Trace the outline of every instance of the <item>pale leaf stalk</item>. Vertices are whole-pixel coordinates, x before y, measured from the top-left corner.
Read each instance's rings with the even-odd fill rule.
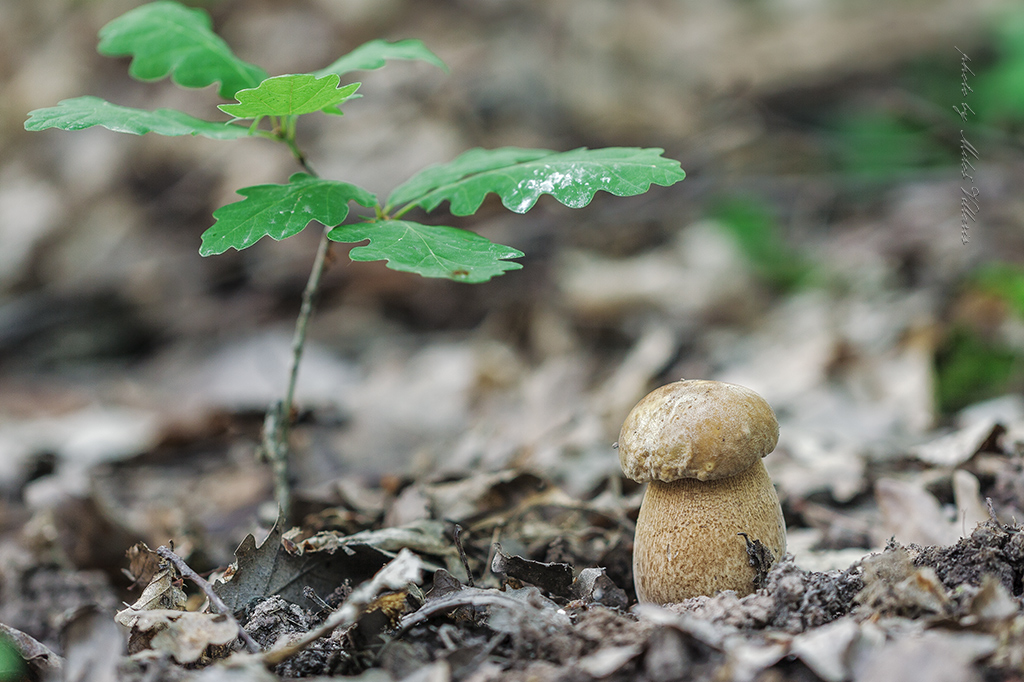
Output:
[[[302,298],[302,302],[293,337],[291,362],[287,387],[283,400],[269,409],[264,426],[264,448],[271,461],[275,479],[275,493],[281,518],[288,519],[291,511],[291,491],[288,461],[289,455],[289,438],[295,394],[300,365],[306,342],[308,325],[313,311],[314,302],[326,265],[330,244],[327,234],[331,228],[325,227],[320,240],[314,261]]]

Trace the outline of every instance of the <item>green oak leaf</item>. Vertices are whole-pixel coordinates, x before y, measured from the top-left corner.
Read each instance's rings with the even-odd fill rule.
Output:
[[[447,71],[447,67],[441,59],[426,47],[422,41],[411,39],[393,42],[377,39],[363,44],[326,67],[314,73],[319,76],[333,73],[339,75],[358,70],[370,70],[382,68],[387,60],[396,59],[425,61]]]
[[[267,78],[255,88],[242,90],[235,94],[238,103],[219,105],[219,109],[237,119],[247,119],[265,116],[281,116],[298,115],[321,111],[330,114],[341,114],[340,104],[354,95],[361,83],[354,83],[338,89],[340,77],[333,73],[319,78],[312,74],[293,74]]]
[[[213,139],[238,139],[250,135],[247,128],[222,122],[211,122],[195,118],[183,112],[171,109],[145,110],[116,105],[97,97],[87,96],[60,101],[57,106],[31,111],[24,125],[27,131],[38,131],[51,128],[73,131],[99,125],[112,131],[140,135],[151,132],[167,136],[197,135]]]
[[[647,192],[652,184],[670,186],[686,177],[678,161],[662,157],[663,149],[621,148],[588,149],[583,148],[561,153],[542,150],[504,148],[493,150],[472,149],[449,163],[428,168],[394,190],[388,201],[388,209],[398,205],[419,206],[429,212],[447,199],[453,215],[470,215],[478,209],[489,192],[499,195],[504,206],[518,214],[531,209],[542,194],[549,194],[566,206],[577,208],[587,205],[597,191],[602,190],[617,196],[632,196]]]
[[[521,269],[522,265],[504,259],[523,257],[523,253],[513,248],[494,243],[475,233],[453,227],[428,225],[401,220],[386,220],[370,223],[360,223],[336,227],[327,234],[332,241],[348,243],[369,240],[370,244],[351,249],[350,256],[355,261],[386,260],[388,269],[416,273],[426,277],[445,278],[468,283],[484,282],[509,270]]]
[[[423,204],[423,198],[440,188],[451,186],[467,177],[489,171],[499,170],[554,154],[552,150],[507,147],[491,150],[478,148],[467,151],[450,163],[433,165],[424,169],[393,190],[387,201],[387,211],[394,207],[412,202]],[[426,210],[434,210],[435,204]]]
[[[295,235],[307,226],[309,222],[316,220],[327,226],[339,225],[348,216],[350,200],[366,207],[375,206],[376,198],[372,193],[348,183],[320,179],[305,173],[292,174],[287,185],[270,184],[246,187],[236,191],[246,199],[220,207],[214,213],[216,223],[203,233],[200,254],[204,256],[223,253],[230,248],[241,250],[253,245],[264,236],[279,240]]]
[[[158,80],[170,75],[173,82],[184,87],[199,88],[218,83],[220,96],[230,100],[238,90],[255,87],[268,76],[264,70],[235,56],[226,42],[213,32],[210,16],[203,10],[188,8],[176,2],[161,0],[138,7],[113,20],[100,30],[98,51],[105,56],[133,56],[128,72],[135,78],[146,81]]]

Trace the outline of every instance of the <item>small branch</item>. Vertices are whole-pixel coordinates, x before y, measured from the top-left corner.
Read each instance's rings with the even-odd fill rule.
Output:
[[[1003,526],[997,515],[994,508],[993,502],[991,497],[986,497],[985,500],[987,509],[990,519],[1001,526]]]
[[[160,546],[155,551],[161,557],[171,562],[181,575],[196,584],[207,597],[213,610],[225,616],[238,628],[239,636],[251,653],[259,653],[261,648],[235,619],[232,612],[213,590],[209,582],[200,576],[186,564],[182,558],[166,546]]]
[[[463,530],[460,524],[455,524],[453,533],[454,537],[454,541],[462,563],[467,575],[467,583],[470,587],[474,587],[474,580],[465,550],[461,540],[461,534]]]
[[[557,614],[555,608],[548,608],[533,601],[515,597],[496,589],[486,589],[466,587],[427,603],[417,610],[402,617],[397,632],[403,633],[439,614],[453,611],[460,607],[476,607],[494,606],[503,608],[522,622],[527,621],[541,627],[561,626],[569,618],[563,614]],[[541,600],[553,607],[555,605],[545,599]]]

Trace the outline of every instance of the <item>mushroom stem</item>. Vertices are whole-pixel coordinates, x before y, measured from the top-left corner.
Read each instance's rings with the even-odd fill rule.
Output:
[[[682,479],[670,482],[651,480],[646,490],[637,521],[633,560],[634,579],[638,601],[663,604],[677,602],[699,595],[710,595],[723,590],[734,590],[740,597],[754,591],[755,570],[750,565],[744,539],[737,533],[746,533],[751,540],[760,540],[778,560],[786,550],[785,526],[778,498],[763,462],[759,461],[734,476],[716,480]]]

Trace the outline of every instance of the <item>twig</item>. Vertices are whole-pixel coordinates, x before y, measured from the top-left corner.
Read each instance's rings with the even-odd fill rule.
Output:
[[[477,608],[494,606],[504,608],[522,620],[530,620],[531,624],[543,628],[547,626],[561,626],[567,624],[570,619],[563,613],[558,613],[556,604],[542,597],[538,600],[520,598],[496,589],[487,589],[464,587],[463,589],[453,592],[428,603],[411,613],[401,618],[398,631],[403,633],[441,613],[449,612],[461,607]],[[537,587],[524,588],[540,595]]]
[[[985,500],[988,513],[991,520],[995,522],[1001,526],[1002,525],[995,511],[992,499],[991,497],[986,497]]]
[[[474,580],[465,550],[461,541],[461,534],[463,530],[459,524],[455,524],[454,529],[454,541],[462,563],[467,575],[467,583],[469,587],[474,587]]]
[[[302,589],[303,596],[314,604],[318,608],[320,613],[333,611],[333,608],[324,600],[319,596],[311,586],[305,585]]]
[[[501,535],[503,526],[499,525],[496,525],[493,530],[489,553],[484,568],[482,579],[483,582],[491,572],[491,567]]]
[[[235,619],[233,613],[213,590],[209,582],[200,576],[179,556],[166,546],[160,546],[155,551],[161,557],[171,562],[181,575],[196,584],[207,597],[213,610],[225,616],[238,628],[239,636],[251,653],[259,653],[261,648]]]
[[[294,136],[290,137],[286,137],[284,140],[291,150],[294,157],[304,171],[313,176],[317,176],[317,173],[313,169],[309,163],[308,160],[298,147],[294,140]]]

